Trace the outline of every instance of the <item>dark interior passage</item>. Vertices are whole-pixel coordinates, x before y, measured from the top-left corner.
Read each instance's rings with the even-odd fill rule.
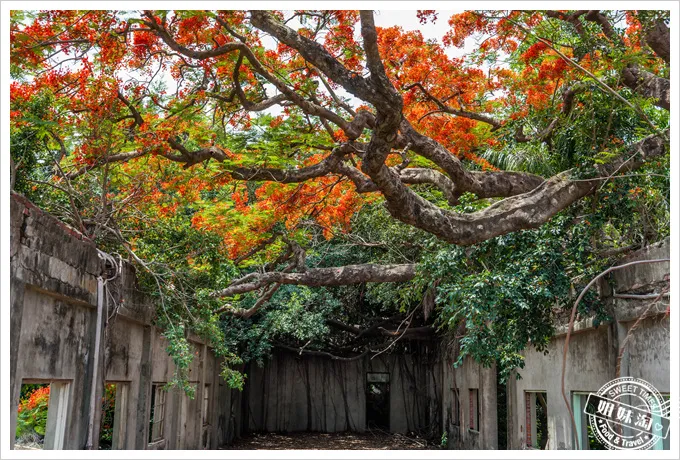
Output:
[[[386,431],[390,431],[390,394],[389,373],[367,373],[366,414],[366,425],[368,429],[378,429]]]

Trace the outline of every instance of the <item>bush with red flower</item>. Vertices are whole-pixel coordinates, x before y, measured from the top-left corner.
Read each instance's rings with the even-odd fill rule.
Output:
[[[26,397],[22,398],[18,408],[18,412],[16,436],[17,440],[39,442],[44,438],[46,425],[50,393],[50,385],[45,385],[33,389]]]

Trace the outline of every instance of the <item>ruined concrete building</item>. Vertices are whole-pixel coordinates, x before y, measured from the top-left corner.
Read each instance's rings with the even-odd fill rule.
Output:
[[[11,343],[12,435],[15,431],[21,385],[28,383],[50,383],[50,400],[44,448],[63,449],[98,449],[101,403],[104,383],[115,385],[115,413],[112,440],[113,449],[189,449],[214,448],[228,442],[238,431],[238,418],[232,405],[238,406],[239,392],[232,392],[218,376],[219,365],[209,347],[196,338],[189,338],[195,354],[189,380],[197,386],[194,399],[179,391],[166,392],[163,387],[173,377],[174,365],[165,350],[166,344],[161,332],[152,325],[153,303],[135,288],[135,276],[131,265],[122,264],[121,270],[106,287],[102,278],[108,278],[105,260],[100,257],[96,247],[73,230],[39,209],[19,195],[12,194],[11,202]]]
[[[453,357],[436,344],[420,343],[411,354],[394,354],[343,361],[289,352],[278,353],[262,368],[249,364],[245,391],[231,390],[219,375],[220,365],[209,345],[194,337],[189,338],[195,353],[189,379],[197,388],[193,400],[179,390],[164,390],[174,371],[162,334],[152,323],[154,303],[136,289],[134,269],[123,263],[118,273],[107,272],[107,262],[93,244],[19,195],[11,194],[11,340],[12,444],[22,384],[50,384],[50,400],[44,448],[58,449],[98,449],[103,388],[116,391],[111,447],[115,449],[215,449],[250,431],[317,431],[322,432],[365,431],[369,422],[393,433],[424,432],[444,439],[451,449],[558,449],[591,448],[583,406],[587,396],[617,376],[617,361],[623,348],[619,374],[648,380],[666,397],[670,392],[669,320],[665,308],[650,307],[649,293],[657,292],[669,274],[669,263],[633,266],[613,273],[599,288],[611,312],[611,321],[595,326],[591,317],[577,320],[570,343],[565,388],[575,410],[576,433],[561,394],[561,363],[567,323],[560,325],[546,355],[528,348],[521,378],[499,386],[496,371],[468,360],[454,370]],[[626,260],[669,258],[668,240],[630,255]],[[658,442],[653,448],[668,448],[669,438]],[[626,341],[627,333],[635,323],[635,330]]]

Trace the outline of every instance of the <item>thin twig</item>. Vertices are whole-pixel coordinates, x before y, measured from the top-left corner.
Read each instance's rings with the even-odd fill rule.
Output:
[[[404,323],[408,320],[408,323],[402,333],[386,347],[375,354],[371,358],[371,360],[375,358],[379,355],[385,352],[395,345],[404,335],[410,326],[412,321],[411,320],[415,312],[422,304],[421,302],[404,318],[396,329],[395,334],[398,333]]]

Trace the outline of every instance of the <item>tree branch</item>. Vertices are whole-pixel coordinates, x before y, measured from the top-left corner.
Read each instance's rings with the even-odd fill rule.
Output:
[[[227,159],[226,153],[216,146],[201,149],[194,151],[190,151],[175,139],[169,137],[168,142],[170,146],[180,152],[180,156],[175,156],[164,154],[165,157],[172,160],[184,163],[184,168],[186,169],[196,164],[212,158],[218,161],[223,161]]]
[[[174,39],[162,25],[158,23],[150,11],[145,11],[144,15],[147,19],[143,23],[155,32],[173,51],[194,59],[205,59],[222,55],[240,49],[244,46],[242,43],[231,42],[210,50],[194,50],[177,43]]]
[[[670,64],[670,28],[659,18],[651,28],[645,28],[644,33],[646,42],[655,53],[668,64]]]
[[[141,115],[134,105],[127,99],[119,89],[117,92],[117,98],[123,102],[130,111],[134,120],[134,123],[132,127],[133,129],[135,126],[140,127],[143,125],[144,121]]]
[[[342,86],[346,90],[360,99],[373,103],[377,99],[377,95],[364,78],[357,74],[348,70],[324,48],[321,44],[300,35],[294,30],[277,20],[268,11],[251,10],[251,24],[257,28],[274,36],[277,40],[298,51],[302,57],[316,67],[333,81]]]
[[[662,109],[670,110],[670,80],[660,77],[641,69],[635,65],[624,68],[622,73],[623,79],[623,83],[634,91],[645,97],[655,99],[654,104]]]
[[[302,273],[269,272],[252,274],[248,281],[232,285],[227,288],[211,294],[215,297],[227,297],[252,291],[274,283],[313,286],[337,286],[370,282],[403,282],[411,280],[415,275],[415,264],[389,265],[362,264],[339,267],[309,269]]]
[[[658,135],[649,137],[632,146],[626,154],[607,164],[598,166],[594,171],[597,178],[589,180],[570,180],[570,171],[563,172],[549,179],[528,193],[513,196],[500,201],[485,209],[469,214],[458,214],[437,207],[431,203],[404,187],[396,193],[387,193],[378,185],[386,199],[387,209],[394,218],[433,234],[450,243],[462,245],[474,244],[504,234],[523,229],[535,228],[546,222],[558,212],[583,197],[593,192],[605,177],[637,168],[646,160],[665,154],[667,145],[664,137]],[[398,186],[392,184],[393,190]]]
[[[421,83],[415,83],[405,87],[404,90],[407,91],[414,88],[418,88],[425,96],[439,107],[440,112],[451,114],[461,117],[483,122],[492,126],[492,132],[502,127],[502,123],[490,116],[482,114],[456,109],[446,104],[438,98],[434,96],[428,91],[423,86]]]
[[[149,149],[132,152],[122,153],[107,156],[96,161],[95,163],[83,166],[76,170],[65,174],[65,177],[71,180],[76,178],[86,173],[91,170],[103,165],[118,162],[125,162],[145,155],[149,153]]]

